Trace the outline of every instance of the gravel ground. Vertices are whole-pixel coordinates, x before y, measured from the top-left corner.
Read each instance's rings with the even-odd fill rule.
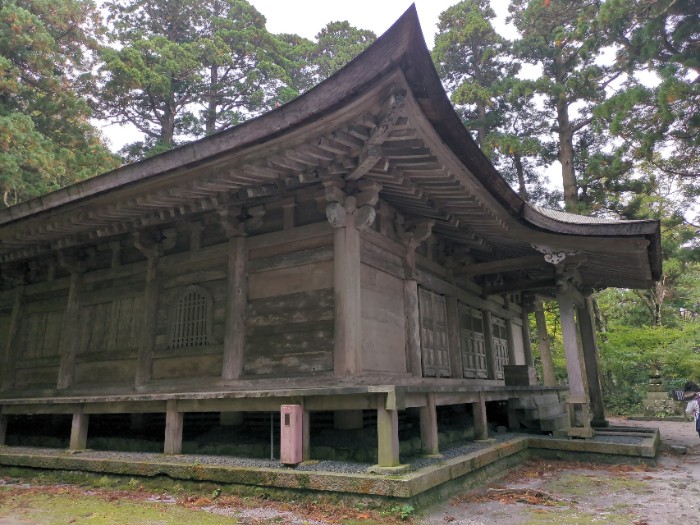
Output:
[[[611,419],[612,425],[659,429],[661,434],[661,452],[658,458],[658,466],[648,468],[592,465],[594,464],[540,461],[516,468],[505,477],[476,490],[455,495],[450,501],[439,503],[426,510],[422,518],[416,521],[422,525],[473,525],[576,524],[606,523],[640,525],[686,525],[697,522],[700,514],[700,441],[692,423],[683,421],[632,421]],[[527,494],[553,497],[551,501],[535,498],[527,502]],[[595,440],[608,441],[609,436],[597,436]],[[628,442],[639,438],[625,437]]]
[[[279,468],[309,472],[366,473],[371,464],[345,461],[335,461],[327,460],[315,462],[311,462],[293,467],[285,467],[276,459],[245,458],[230,456],[198,455],[188,454],[184,455],[166,456],[156,453],[98,451],[92,450],[70,453],[91,459],[101,459],[121,461],[135,461],[206,465],[228,467],[274,469]],[[433,458],[417,456],[402,458],[402,462],[409,465],[411,471],[417,470],[489,447],[490,443],[469,442],[468,444],[449,448],[441,451],[442,457]],[[642,438],[634,436],[596,436],[593,441],[636,445],[642,443]],[[58,452],[69,453],[58,449],[27,447],[13,447],[6,452],[14,454],[54,454]],[[523,436],[522,434],[504,432],[493,434],[493,440],[497,443],[504,443]]]

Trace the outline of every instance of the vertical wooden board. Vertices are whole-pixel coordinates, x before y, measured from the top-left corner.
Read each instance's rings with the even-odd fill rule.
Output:
[[[130,348],[138,348],[139,342],[141,338],[143,329],[144,307],[143,296],[133,298],[131,315],[130,342],[131,340]]]
[[[406,341],[406,333],[403,288],[403,281],[387,273],[366,265],[362,265],[361,272],[361,300],[363,367],[364,371],[380,371],[402,373],[407,373],[406,353],[405,349]]]
[[[44,336],[48,319],[48,314],[44,312],[40,313],[36,313],[31,317],[33,318],[30,336],[30,346],[33,357],[51,357],[51,354],[45,354],[44,341]],[[64,326],[62,328],[64,331],[68,328]]]
[[[95,305],[82,306],[81,313],[81,323],[82,325],[80,346],[81,352],[90,352],[92,347],[91,339],[92,337],[92,327],[94,323]]]
[[[520,324],[512,323],[511,328],[513,348],[513,352],[515,356],[515,363],[510,364],[522,365],[526,364],[525,359],[525,355],[524,348],[522,327]]]
[[[63,321],[63,312],[59,311],[54,311],[47,314],[47,318],[45,328],[43,345],[44,349],[43,353],[44,357],[51,357],[58,356],[60,351],[60,337]]]
[[[0,344],[8,340],[9,334],[9,329],[11,321],[11,313],[8,315],[4,315],[0,316]]]
[[[115,305],[115,311],[116,319],[112,321],[115,326],[115,348],[131,348],[131,342],[130,338],[131,334],[131,321],[133,298],[129,297],[118,300]]]

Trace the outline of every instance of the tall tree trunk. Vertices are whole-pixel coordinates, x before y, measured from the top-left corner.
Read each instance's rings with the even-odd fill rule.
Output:
[[[528,194],[525,181],[524,170],[522,163],[522,159],[520,155],[516,154],[512,156],[517,175],[519,190],[519,195],[524,201],[528,201]]]
[[[486,108],[484,103],[479,102],[477,105],[477,113],[479,122],[477,129],[477,134],[479,147],[483,150],[486,140],[487,131],[486,124]]]
[[[559,127],[559,153],[558,157],[561,164],[565,207],[569,211],[576,211],[578,204],[577,185],[575,176],[574,163],[573,130],[569,120],[568,109],[568,105],[565,100],[557,102],[557,115]]]
[[[555,79],[557,84],[560,88],[560,92],[557,96],[556,105],[558,127],[559,147],[559,151],[558,158],[561,164],[565,208],[569,211],[576,211],[578,204],[577,185],[574,167],[574,154],[573,137],[574,133],[569,116],[569,103],[566,96],[565,79],[565,69],[562,56],[559,53],[555,58]]]
[[[206,134],[210,135],[216,132],[217,109],[218,107],[217,99],[218,83],[218,67],[215,65],[210,65],[210,83],[206,114]]]

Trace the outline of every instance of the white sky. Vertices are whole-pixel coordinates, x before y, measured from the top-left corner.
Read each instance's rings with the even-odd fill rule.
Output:
[[[433,45],[434,35],[440,14],[459,0],[353,0],[346,2],[327,0],[248,0],[267,18],[267,29],[273,33],[293,33],[311,39],[329,22],[347,20],[352,25],[362,29],[369,29],[379,36],[386,30],[415,2],[425,39],[430,49]],[[493,5],[500,4],[505,11],[508,4],[507,0],[492,0]]]
[[[294,33],[312,40],[328,22],[346,20],[359,29],[368,29],[380,36],[415,2],[426,43],[429,48],[433,47],[435,33],[440,14],[460,0],[353,0],[346,2],[330,0],[247,0],[253,5],[267,18],[267,30],[273,33]],[[108,125],[98,123],[109,142],[112,150],[117,151],[126,144],[134,141],[139,132],[131,126]],[[498,30],[503,31],[503,20],[507,11],[508,0],[490,0],[501,21],[494,24]]]

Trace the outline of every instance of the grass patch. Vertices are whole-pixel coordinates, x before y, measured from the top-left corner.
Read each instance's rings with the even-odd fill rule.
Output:
[[[632,516],[627,512],[621,512],[608,509],[595,512],[589,512],[571,508],[562,509],[557,507],[549,509],[534,509],[530,511],[530,515],[523,525],[542,525],[546,524],[569,525],[586,525],[590,524],[623,525],[629,525],[632,521]]]
[[[3,490],[0,494],[0,517],[14,517],[41,525],[62,525],[69,523],[76,525],[130,525],[136,523],[147,525],[160,525],[190,523],[206,525],[234,524],[239,522],[233,518],[211,514],[201,510],[194,510],[177,505],[143,501],[126,501],[119,499],[111,501],[102,497],[74,493],[69,491],[53,493],[32,493]]]
[[[555,479],[547,481],[545,490],[566,497],[576,497],[581,498],[593,493],[612,493],[629,492],[635,494],[642,494],[651,492],[650,488],[643,481],[627,477],[609,476],[600,476],[593,474],[585,474],[569,472],[563,472]]]

